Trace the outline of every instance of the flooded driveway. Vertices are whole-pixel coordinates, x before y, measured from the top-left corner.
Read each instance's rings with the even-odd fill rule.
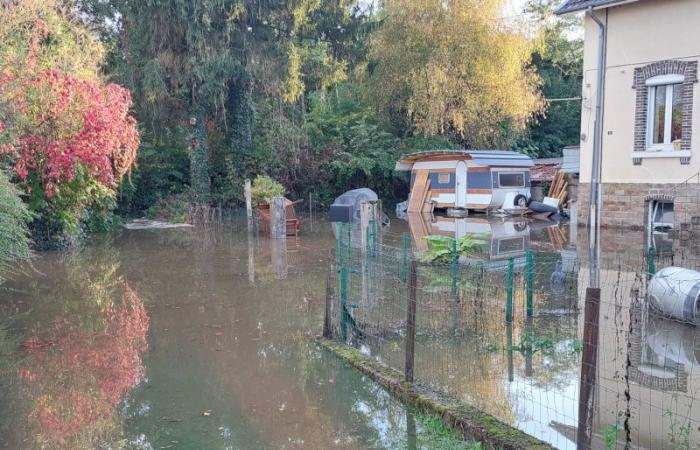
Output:
[[[79,449],[98,448],[154,449],[431,448],[431,431],[379,387],[312,344],[309,339],[321,330],[329,249],[335,244],[328,224],[281,243],[249,236],[238,224],[212,229],[129,230],[92,239],[80,250],[69,253],[44,253],[37,256],[33,266],[0,288],[0,448],[16,450],[43,448]]]

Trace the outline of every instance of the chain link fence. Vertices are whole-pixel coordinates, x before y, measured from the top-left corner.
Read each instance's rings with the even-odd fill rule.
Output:
[[[471,252],[448,251],[435,258],[434,248],[418,250],[407,234],[389,239],[371,223],[365,229],[339,224],[336,230],[337,243],[329,269],[324,336],[358,348],[363,353],[405,373],[407,380],[433,388],[474,406],[558,448],[597,448],[700,449],[700,406],[694,401],[700,394],[700,336],[694,324],[671,318],[649,305],[652,274],[672,263],[653,248],[608,255],[600,264],[600,290],[590,290],[587,258],[552,251],[498,252],[499,258],[482,258],[478,250]],[[700,268],[699,259],[682,258],[688,268]]]

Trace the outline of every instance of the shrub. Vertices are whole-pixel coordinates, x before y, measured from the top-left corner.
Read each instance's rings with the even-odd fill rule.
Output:
[[[254,180],[252,188],[252,200],[253,204],[269,203],[273,197],[285,195],[285,190],[284,186],[269,176],[257,176]]]
[[[29,240],[27,226],[32,217],[27,208],[20,198],[18,189],[12,184],[4,173],[0,170],[0,284],[3,280],[3,275],[11,264],[18,260],[25,260],[30,257]]]

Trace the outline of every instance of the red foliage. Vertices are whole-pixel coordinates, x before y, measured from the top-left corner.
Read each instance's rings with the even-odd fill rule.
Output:
[[[113,187],[126,174],[134,162],[139,144],[139,136],[135,119],[128,113],[132,103],[129,91],[115,84],[105,84],[99,81],[82,80],[54,70],[47,70],[25,79],[19,79],[11,75],[0,76],[0,96],[16,105],[15,117],[23,118],[15,121],[17,125],[14,149],[17,154],[16,173],[21,179],[25,179],[32,173],[36,174],[48,196],[53,195],[62,182],[72,181],[77,163],[82,164],[92,176],[105,186]]]
[[[42,433],[57,442],[64,443],[79,434],[86,429],[112,417],[116,406],[143,377],[144,373],[141,356],[147,347],[147,333],[149,321],[143,302],[129,287],[125,286],[123,301],[119,309],[110,306],[103,314],[105,325],[103,330],[89,333],[64,318],[55,318],[52,331],[44,336],[32,336],[25,341],[27,364],[18,371],[18,375],[36,390],[36,396],[30,417],[38,422]]]

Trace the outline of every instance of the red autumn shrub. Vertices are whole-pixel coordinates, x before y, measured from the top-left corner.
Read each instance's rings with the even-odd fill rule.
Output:
[[[42,188],[50,199],[63,183],[72,181],[77,164],[81,164],[91,176],[104,186],[114,188],[134,163],[139,143],[139,136],[135,119],[128,113],[132,103],[129,91],[115,84],[106,84],[93,80],[81,80],[55,70],[47,70],[26,79],[15,79],[10,74],[0,79],[0,95],[15,104],[14,119],[16,137],[10,148],[15,154],[16,160],[15,167],[17,175],[23,180],[31,179],[29,189]]]

